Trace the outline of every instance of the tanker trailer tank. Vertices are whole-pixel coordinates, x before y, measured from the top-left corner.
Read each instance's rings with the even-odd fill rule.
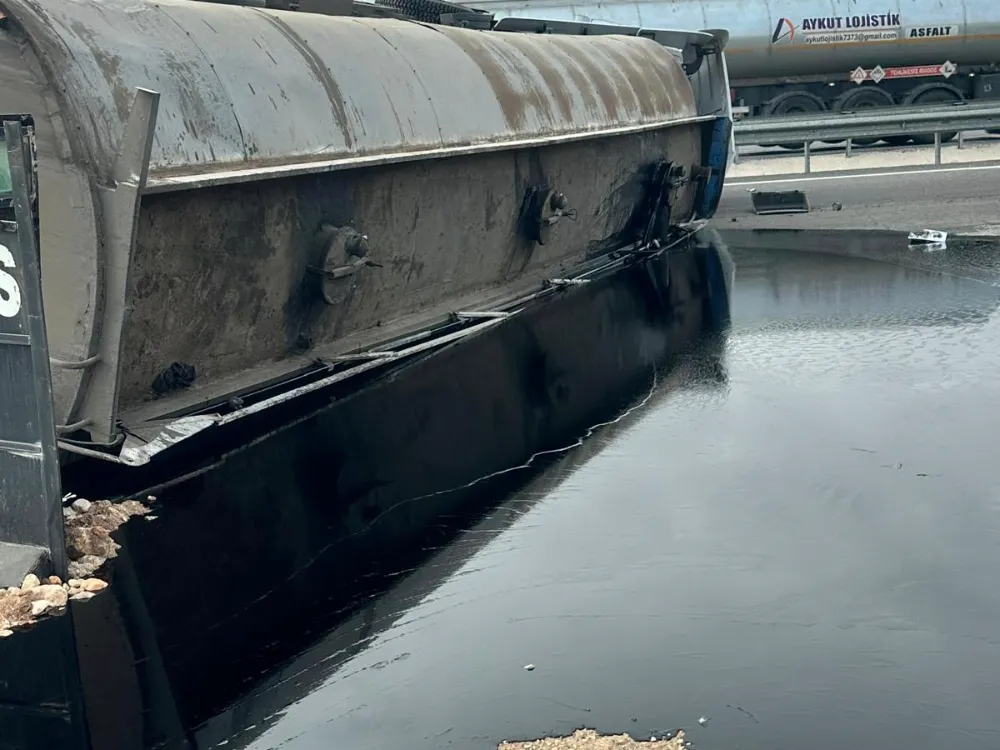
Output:
[[[1000,6],[991,0],[958,0],[949,4],[931,0],[894,0],[878,5],[810,0],[780,4],[769,0],[617,0],[578,3],[562,0],[481,0],[475,5],[501,19],[509,16],[636,25],[640,27],[705,29],[724,28],[731,34],[726,51],[735,114],[749,116],[816,113],[824,111],[847,112],[876,107],[938,104],[966,100],[995,99],[1000,93]],[[392,6],[411,0],[377,0]],[[915,140],[932,142],[932,137],[918,136]]]
[[[40,243],[57,423],[64,451],[131,465],[148,463],[156,451],[202,431],[251,417],[375,366],[402,341],[428,341],[438,329],[457,330],[451,312],[530,292],[555,274],[636,242],[634,226],[656,226],[659,241],[683,235],[689,221],[711,216],[718,202],[730,132],[724,79],[694,85],[678,60],[693,53],[622,35],[526,34],[476,30],[398,20],[321,15],[180,0],[5,0],[0,46],[2,112],[29,124],[38,160]],[[722,41],[695,33],[694,54],[722,59]],[[667,191],[653,222],[646,215],[649,190]]]

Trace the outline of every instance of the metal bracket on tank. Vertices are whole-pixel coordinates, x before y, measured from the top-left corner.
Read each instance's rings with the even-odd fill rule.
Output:
[[[71,427],[88,430],[92,442],[107,445],[117,444],[117,416],[120,387],[121,349],[126,322],[129,279],[138,226],[138,218],[141,196],[146,184],[160,93],[138,87],[110,176],[112,184],[98,188],[102,216],[103,252],[101,270],[104,278],[102,307],[95,326],[96,350],[85,361],[89,366],[89,378],[80,403],[74,412],[78,418]]]
[[[364,267],[381,267],[381,265],[367,257],[370,250],[369,237],[350,226],[340,227],[329,224],[322,224],[314,240],[319,247],[320,259],[319,265],[309,267],[309,271],[319,276],[319,291],[325,303],[329,305],[336,305],[342,302],[347,291],[339,280],[353,276]]]
[[[691,181],[691,176],[683,166],[666,160],[662,160],[653,164],[646,194],[638,215],[636,228],[639,241],[644,245],[656,239],[666,240],[670,231],[672,208],[676,190]]]

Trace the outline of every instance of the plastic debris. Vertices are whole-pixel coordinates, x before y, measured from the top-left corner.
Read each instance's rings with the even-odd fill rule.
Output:
[[[910,243],[946,243],[948,235],[948,233],[943,231],[927,229],[909,232],[908,239]]]
[[[923,230],[915,231],[908,233],[908,248],[911,250],[918,250],[924,252],[934,252],[946,250],[947,246],[946,244],[948,233],[944,231],[925,229]]]
[[[784,191],[761,191],[754,189],[747,189],[750,194],[753,212],[758,215],[798,213],[808,213],[810,210],[808,201],[804,192],[796,190]]]

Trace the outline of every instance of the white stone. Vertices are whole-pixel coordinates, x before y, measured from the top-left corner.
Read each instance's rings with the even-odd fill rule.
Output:
[[[13,635],[13,631],[9,629],[4,629],[0,630],[0,638],[4,638],[9,637]]]
[[[30,591],[33,602],[42,600],[47,601],[54,607],[61,607],[65,606],[68,597],[67,593],[61,585],[49,584],[36,587]]]
[[[89,592],[96,592],[105,589],[108,585],[106,581],[94,578],[89,578],[82,582],[82,590]]]
[[[31,615],[35,617],[42,615],[54,606],[51,602],[44,599],[35,601],[31,603]]]
[[[21,590],[28,590],[36,587],[40,585],[40,581],[38,577],[34,574],[28,574],[24,579],[21,586]]]
[[[70,600],[75,601],[87,601],[93,598],[95,594],[91,592],[81,590],[75,593],[70,596]]]
[[[86,499],[80,498],[73,501],[71,508],[80,513],[86,513],[91,509],[92,503]]]

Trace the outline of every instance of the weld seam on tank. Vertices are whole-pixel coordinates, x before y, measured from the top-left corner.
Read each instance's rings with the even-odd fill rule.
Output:
[[[275,179],[435,159],[458,157],[565,144],[600,138],[635,134],[704,123],[716,119],[712,114],[597,130],[554,135],[535,138],[438,148],[415,151],[283,164],[225,168],[188,174],[178,173],[176,168],[165,170],[151,170],[143,194],[152,194],[220,186],[270,179]]]

